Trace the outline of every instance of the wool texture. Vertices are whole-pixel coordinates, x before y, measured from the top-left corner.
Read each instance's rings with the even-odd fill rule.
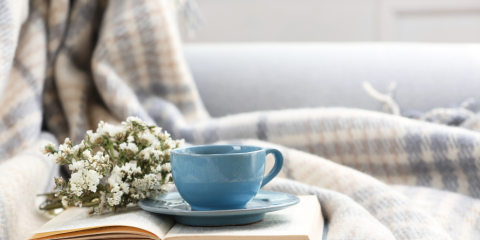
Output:
[[[68,136],[75,144],[84,139],[86,130],[95,129],[100,120],[116,124],[130,116],[137,116],[148,123],[157,125],[172,134],[173,139],[183,139],[192,144],[246,144],[278,148],[285,156],[285,163],[280,175],[263,189],[302,195],[316,195],[321,205],[321,212],[327,223],[327,239],[480,239],[480,139],[478,115],[452,111],[436,111],[424,118],[447,124],[459,118],[465,123],[460,127],[454,127],[364,110],[340,108],[317,108],[254,112],[215,118],[211,118],[205,109],[182,53],[181,43],[176,17],[175,2],[164,0],[151,1],[43,0],[21,1],[5,0],[0,3],[0,116],[0,239],[23,239],[48,220],[37,208],[41,200],[36,194],[51,191],[54,176],[58,176],[59,167],[49,162],[37,149],[47,141],[62,142]],[[267,161],[271,168],[273,160],[269,155]]]

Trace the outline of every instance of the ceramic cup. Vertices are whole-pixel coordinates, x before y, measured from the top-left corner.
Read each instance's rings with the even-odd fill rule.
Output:
[[[245,208],[247,203],[255,197],[260,188],[273,179],[280,171],[283,165],[283,157],[279,150],[268,148],[264,148],[256,146],[234,145],[204,145],[171,150],[171,157],[172,173],[175,184],[179,193],[185,201],[189,203],[192,209],[202,211],[211,210],[241,209]],[[275,164],[272,170],[265,176],[265,170],[266,156],[271,153],[275,156]]]

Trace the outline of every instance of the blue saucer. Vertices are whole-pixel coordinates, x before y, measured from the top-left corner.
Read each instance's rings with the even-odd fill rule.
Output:
[[[175,221],[184,225],[199,226],[216,226],[239,225],[257,222],[264,218],[265,213],[280,210],[299,203],[299,198],[293,195],[283,193],[268,191],[264,191],[260,190],[256,196],[248,203],[245,209],[220,210],[208,211],[196,211],[191,209],[189,204],[182,198],[178,192],[169,193],[154,200],[150,199],[143,199],[138,204],[141,208],[147,211],[157,213],[168,215],[172,215]]]

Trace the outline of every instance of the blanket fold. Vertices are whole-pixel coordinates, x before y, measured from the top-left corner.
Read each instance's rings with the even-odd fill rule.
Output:
[[[7,0],[0,2],[0,100],[0,176],[0,239],[22,239],[47,220],[37,209],[40,200],[35,194],[51,190],[53,177],[58,175],[58,167],[47,161],[36,149],[48,139],[62,142],[67,136],[76,143],[84,139],[86,130],[95,129],[99,120],[117,123],[131,115],[137,116],[170,132],[175,140],[182,138],[192,144],[234,143],[273,147],[281,150],[285,158],[285,165],[279,177],[267,185],[265,189],[296,194],[311,194],[317,196],[328,226],[327,239],[480,239],[480,133],[472,130],[423,122],[370,111],[340,108],[322,108],[253,112],[212,119],[204,107],[182,54],[181,41],[176,21],[176,7],[189,2],[168,0],[149,1],[105,0],[45,0],[19,1]],[[467,121],[469,126],[477,126],[477,114]],[[270,156],[267,163],[272,164]]]

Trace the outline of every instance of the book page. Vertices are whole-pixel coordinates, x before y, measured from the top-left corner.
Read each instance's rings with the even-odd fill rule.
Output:
[[[35,238],[35,240],[41,240],[52,239],[61,240],[66,239],[70,240],[87,239],[91,239],[93,238],[98,239],[113,238],[136,239],[159,239],[156,235],[144,230],[136,228],[123,226],[114,226],[110,227],[92,228],[88,229],[79,231],[62,233],[43,237]]]
[[[39,229],[35,231],[31,239],[40,238],[64,233],[90,229],[95,228],[99,228],[111,226],[124,226],[131,227],[128,229],[136,228],[144,230],[153,234],[162,240],[174,224],[173,218],[169,216],[152,213],[143,210],[137,207],[133,207],[113,213],[110,212],[99,215],[88,215],[90,208],[70,208],[61,213],[61,214],[48,222]]]
[[[242,239],[247,236],[251,239],[273,239],[270,237],[275,236],[275,239],[297,239],[314,240],[318,232],[323,232],[323,225],[319,225],[320,217],[323,224],[323,218],[321,216],[320,207],[316,196],[300,196],[300,203],[296,205],[279,211],[267,213],[262,221],[253,224],[237,226],[213,227],[196,227],[183,225],[177,223],[167,234],[166,239],[171,240],[176,239],[180,240],[187,239]],[[322,229],[317,229],[321,226]]]

